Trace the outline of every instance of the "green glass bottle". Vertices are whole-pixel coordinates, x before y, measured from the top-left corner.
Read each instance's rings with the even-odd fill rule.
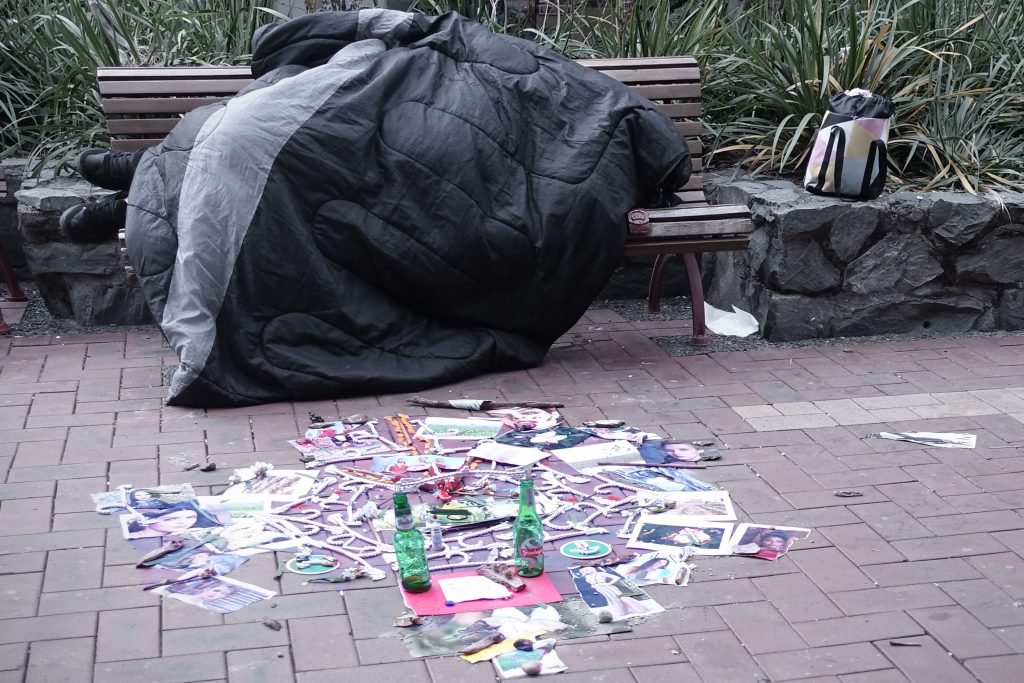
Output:
[[[544,557],[543,553],[544,533],[541,521],[537,514],[532,475],[528,475],[520,484],[519,510],[513,526],[514,564],[518,575],[524,577],[535,577],[544,572]]]
[[[421,593],[430,589],[431,583],[425,550],[424,536],[416,529],[412,512],[406,493],[397,490],[394,496],[394,504],[396,529],[393,536],[393,544],[399,568],[399,578],[404,589],[411,593]]]

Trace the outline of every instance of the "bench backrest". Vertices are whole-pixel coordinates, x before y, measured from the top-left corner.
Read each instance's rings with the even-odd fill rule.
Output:
[[[2,166],[0,166],[0,198],[5,198],[7,195],[7,184],[4,170]]]
[[[101,67],[97,73],[103,109],[106,114],[114,150],[133,151],[158,144],[179,120],[181,115],[198,107],[231,97],[252,80],[249,67],[157,67],[153,68]],[[704,202],[701,178],[701,125],[699,118],[702,113],[699,67],[692,57],[662,57],[657,58],[607,59],[578,60],[581,64],[599,71],[627,85],[659,106],[664,113],[675,121],[678,129],[687,140],[692,157],[694,176],[679,195],[685,202]]]

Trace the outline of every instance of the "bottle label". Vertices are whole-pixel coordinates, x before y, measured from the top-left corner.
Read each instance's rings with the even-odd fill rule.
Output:
[[[539,539],[531,536],[522,540],[518,548],[518,553],[520,557],[534,564],[536,560],[542,556],[543,552],[543,546]]]
[[[414,516],[410,513],[410,514],[396,516],[395,526],[397,530],[409,530],[415,528]]]

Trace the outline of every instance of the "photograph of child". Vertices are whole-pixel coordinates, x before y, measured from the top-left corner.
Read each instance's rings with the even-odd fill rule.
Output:
[[[676,548],[692,547],[692,553],[699,555],[725,555],[730,553],[730,539],[735,525],[728,522],[710,522],[699,518],[664,515],[643,516],[636,524],[627,547],[660,550]]]
[[[590,609],[596,613],[607,611],[615,622],[633,616],[649,614],[663,611],[662,607],[633,583],[607,567],[571,567],[569,570],[580,596]]]
[[[165,509],[139,510],[139,515],[127,514],[119,517],[124,537],[129,540],[178,534],[193,529],[204,529],[224,526],[222,522],[213,512],[203,509],[192,500]]]
[[[731,542],[737,554],[749,555],[767,560],[774,561],[786,554],[796,540],[808,538],[811,529],[790,527],[778,527],[747,524],[739,524]],[[750,552],[742,552],[749,548]]]
[[[690,569],[685,559],[686,553],[655,552],[644,554],[628,562],[616,566],[615,571],[622,576],[640,586],[655,584],[686,585],[689,579]]]
[[[169,597],[219,613],[231,613],[250,604],[273,597],[277,593],[224,577],[213,577],[164,586],[154,589],[155,593]]]

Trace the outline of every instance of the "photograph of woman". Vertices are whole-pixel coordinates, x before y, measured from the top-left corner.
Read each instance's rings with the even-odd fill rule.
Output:
[[[616,572],[640,586],[655,584],[686,585],[689,577],[689,567],[686,562],[690,552],[683,550],[678,553],[647,553],[616,567]]]
[[[613,621],[623,620],[631,616],[643,615],[663,611],[662,607],[641,590],[611,569],[591,567],[575,567],[569,569],[577,590],[586,604],[596,613],[607,611],[611,616]]]
[[[124,537],[129,540],[141,538],[156,537],[181,533],[191,529],[222,527],[222,523],[217,517],[200,507],[192,500],[163,509],[142,510],[137,514],[120,515],[120,521]]]

